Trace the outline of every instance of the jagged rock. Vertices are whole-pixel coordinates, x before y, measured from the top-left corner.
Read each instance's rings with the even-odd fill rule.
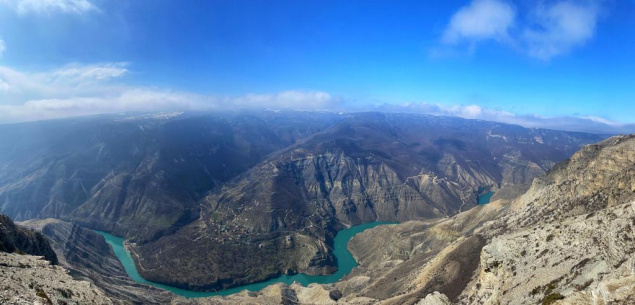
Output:
[[[113,304],[104,292],[89,282],[75,280],[68,274],[67,270],[59,266],[51,265],[50,261],[45,260],[41,257],[0,252],[0,304],[14,305],[31,304]]]
[[[423,299],[416,304],[418,305],[451,305],[450,301],[447,296],[438,292],[434,292],[430,294],[429,294]]]
[[[635,223],[635,203],[627,203],[598,211],[593,214],[580,215],[551,223],[543,224],[495,237],[483,250],[481,256],[481,269],[476,286],[467,300],[471,303],[494,304],[523,304],[539,302],[553,293],[567,297],[575,292],[597,289],[601,281],[614,280],[631,275],[635,252],[635,245],[632,241],[633,235],[632,223]],[[609,293],[601,293],[608,298]]]
[[[461,301],[467,304],[524,304],[537,302],[560,304],[626,304],[633,302],[632,291],[634,285],[635,217],[635,136],[618,136],[595,145],[586,146],[568,161],[558,165],[544,177],[535,180],[530,190],[514,202],[508,214],[500,219],[489,222],[476,231],[492,237],[491,242],[482,249],[480,268],[471,287],[464,292]]]
[[[8,216],[0,214],[0,252],[14,253],[12,252],[24,253],[39,256],[43,256],[53,264],[58,264],[58,259],[55,253],[52,249],[48,241],[39,233],[15,225],[11,219]]]

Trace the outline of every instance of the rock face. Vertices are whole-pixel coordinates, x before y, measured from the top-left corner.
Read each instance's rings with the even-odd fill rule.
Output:
[[[111,300],[99,289],[89,282],[76,280],[70,276],[67,270],[60,266],[55,266],[58,262],[58,258],[46,238],[41,234],[19,226],[15,225],[10,218],[5,215],[0,215],[0,304],[114,304]]]
[[[635,242],[635,159],[635,136],[621,136],[609,139],[599,144],[586,146],[568,161],[557,166],[546,176],[536,180],[528,192],[513,203],[511,212],[506,216],[487,224],[479,232],[493,236],[492,241],[483,249],[479,271],[472,288],[466,291],[463,300],[467,303],[500,304],[520,304],[540,302],[547,304],[558,301],[563,304],[626,304],[635,302]]]
[[[332,127],[306,138],[287,148],[269,156],[248,171],[213,191],[201,201],[200,218],[174,234],[133,247],[141,274],[149,280],[192,289],[205,289],[225,287],[267,278],[290,269],[311,274],[330,272],[333,261],[327,246],[337,230],[346,226],[375,221],[398,221],[447,217],[475,206],[478,190],[488,187],[504,187],[527,183],[550,168],[556,162],[569,156],[585,141],[600,137],[594,136],[524,128],[501,124],[431,116],[367,113],[351,115]]]
[[[0,252],[28,254],[39,256],[42,256],[53,264],[58,264],[58,259],[55,253],[52,249],[48,241],[39,233],[15,225],[11,219],[8,216],[0,214]]]
[[[0,304],[15,305],[24,304],[113,304],[113,302],[99,289],[89,282],[74,280],[65,269],[59,266],[54,266],[48,261],[36,256],[15,254],[0,252]]]
[[[428,295],[423,299],[419,302],[418,301],[417,305],[447,305],[451,304],[447,296],[438,292],[434,292],[434,293]]]
[[[580,215],[495,237],[490,244],[483,248],[480,264],[481,268],[475,288],[465,299],[465,303],[500,304],[521,304],[538,303],[548,299],[585,298],[586,302],[579,300],[573,303],[582,304],[610,304],[617,301],[628,302],[635,302],[635,262],[634,258],[635,248],[633,226],[635,222],[635,201],[598,211],[593,214]],[[607,290],[606,285],[615,287]]]

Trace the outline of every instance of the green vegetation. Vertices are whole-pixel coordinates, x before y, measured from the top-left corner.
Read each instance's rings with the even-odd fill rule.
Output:
[[[46,302],[46,304],[50,304],[52,305],[53,303],[46,293],[42,290],[37,290],[36,295],[41,298],[45,300]]]
[[[558,293],[551,293],[543,299],[541,304],[544,305],[549,305],[555,303],[556,301],[564,299],[564,298],[565,297]]]

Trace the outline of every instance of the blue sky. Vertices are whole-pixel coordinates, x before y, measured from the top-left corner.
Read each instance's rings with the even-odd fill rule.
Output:
[[[550,1],[516,0],[430,1],[197,1],[0,0],[0,122],[14,122],[128,110],[171,110],[245,108],[257,107],[347,111],[374,110],[413,111],[501,121],[533,126],[586,130],[597,128],[597,124],[629,129],[624,123],[635,123],[635,37],[635,2],[626,0]]]

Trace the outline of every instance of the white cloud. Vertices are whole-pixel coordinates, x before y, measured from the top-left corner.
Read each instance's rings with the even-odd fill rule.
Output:
[[[101,63],[103,64],[86,65],[72,64],[56,70],[32,72],[22,72],[9,68],[0,66],[0,76],[4,89],[0,94],[0,103],[7,104],[18,104],[30,100],[57,98],[70,98],[80,96],[100,96],[106,94],[120,91],[122,86],[110,81],[125,75],[128,71],[125,63]]]
[[[92,11],[97,10],[96,6],[88,0],[0,0],[0,3],[8,6],[15,10],[18,14],[23,15],[31,13],[40,14],[50,14],[56,12],[71,14],[81,14]]]
[[[150,112],[165,111],[206,110],[270,109],[321,110],[338,111],[374,111],[422,113],[501,122],[525,126],[577,131],[613,133],[622,133],[635,132],[635,125],[623,124],[598,117],[564,117],[550,118],[527,115],[518,115],[504,111],[494,110],[475,105],[459,105],[447,106],[439,104],[421,103],[413,103],[397,105],[386,104],[377,106],[357,106],[347,105],[343,100],[323,91],[291,90],[277,93],[259,94],[254,93],[238,96],[225,96],[203,95],[157,88],[127,86],[120,84],[117,80],[128,73],[127,64],[117,63],[103,63],[90,65],[74,64],[50,71],[22,72],[0,66],[0,123],[7,123],[59,118],[87,115],[133,111],[145,111]]]
[[[0,94],[2,93],[6,93],[8,92],[10,88],[9,84],[5,82],[1,79],[0,80]]]
[[[328,93],[320,91],[283,91],[283,92],[272,94],[248,94],[243,96],[235,97],[225,98],[225,102],[239,108],[271,108],[282,109],[287,108],[309,110],[324,110],[333,109],[339,101],[333,97]]]
[[[448,45],[458,45],[469,42],[471,50],[479,42],[487,40],[493,40],[515,48],[521,52],[538,59],[547,60],[559,55],[565,54],[572,49],[583,45],[588,41],[593,38],[601,9],[599,0],[576,1],[564,0],[547,2],[543,1],[529,1],[529,7],[518,5],[526,9],[517,11],[508,2],[501,0],[474,0],[469,4],[461,8],[453,15],[441,39],[442,43]]]
[[[112,95],[93,96],[29,100],[22,104],[14,105],[0,105],[0,123],[17,122],[70,117],[86,115],[135,111],[207,110],[271,109],[326,110],[335,103],[335,99],[331,98],[329,94],[322,92],[287,91],[276,94],[250,94],[234,97],[221,97],[198,95],[185,92],[173,92],[165,90],[146,88],[126,88]]]
[[[1,38],[0,40],[0,56],[1,58],[3,54],[6,50],[6,46],[5,43]]]
[[[0,121],[9,122],[17,122],[69,117],[86,115],[134,111],[186,110],[195,108],[198,97],[182,93],[174,93],[166,91],[157,91],[141,88],[126,90],[113,96],[78,97],[62,99],[52,99],[30,100],[21,105],[0,105]]]
[[[581,119],[583,119],[591,121],[597,123],[606,124],[604,125],[619,127],[624,125],[624,124],[610,120],[603,118],[595,116],[582,116]]]
[[[543,128],[559,130],[613,134],[621,133],[623,134],[635,132],[635,124],[625,124],[594,116],[582,116],[546,117],[534,115],[520,115],[504,111],[490,109],[475,105],[455,105],[449,106],[440,104],[426,103],[405,103],[407,104],[395,105],[386,104],[375,107],[373,110],[389,112],[400,112],[419,113],[443,116],[459,117],[469,119],[475,119],[513,124],[533,128]]]
[[[534,25],[524,32],[522,38],[528,47],[528,55],[547,60],[553,57],[567,52],[574,47],[579,46],[584,44],[593,37],[599,13],[599,6],[592,4],[585,4],[578,2],[563,1],[547,7],[539,7],[530,15]]]
[[[115,62],[113,63],[105,63],[90,65],[86,65],[72,64],[57,70],[52,73],[51,77],[55,79],[61,79],[68,82],[80,82],[90,80],[106,80],[123,76],[130,71],[127,69],[128,63],[124,62]]]
[[[483,114],[483,110],[480,106],[476,105],[469,105],[467,106],[454,106],[449,108],[448,110],[456,116],[467,118],[477,118]]]
[[[476,0],[462,8],[452,16],[448,27],[443,34],[442,42],[450,44],[455,44],[464,40],[476,42],[481,40],[492,39],[501,41],[507,39],[509,30],[513,26],[516,14],[513,8],[506,2],[495,0]]]
[[[216,110],[265,108],[274,109],[329,110],[337,109],[339,101],[326,92],[298,90],[267,94],[248,94],[240,96],[222,96],[202,95],[156,88],[137,87],[120,84],[119,79],[129,73],[128,63],[106,63],[83,65],[75,63],[52,71],[23,72],[0,66],[0,123],[16,122],[68,117],[84,115],[137,111],[199,110],[205,109]]]
[[[136,88],[120,84],[115,81],[128,73],[127,63],[104,63],[88,65],[81,65],[76,63],[50,71],[23,72],[0,66],[0,122],[14,122],[35,120],[124,111],[187,108],[199,98],[185,93],[175,93],[165,90],[146,88]]]

